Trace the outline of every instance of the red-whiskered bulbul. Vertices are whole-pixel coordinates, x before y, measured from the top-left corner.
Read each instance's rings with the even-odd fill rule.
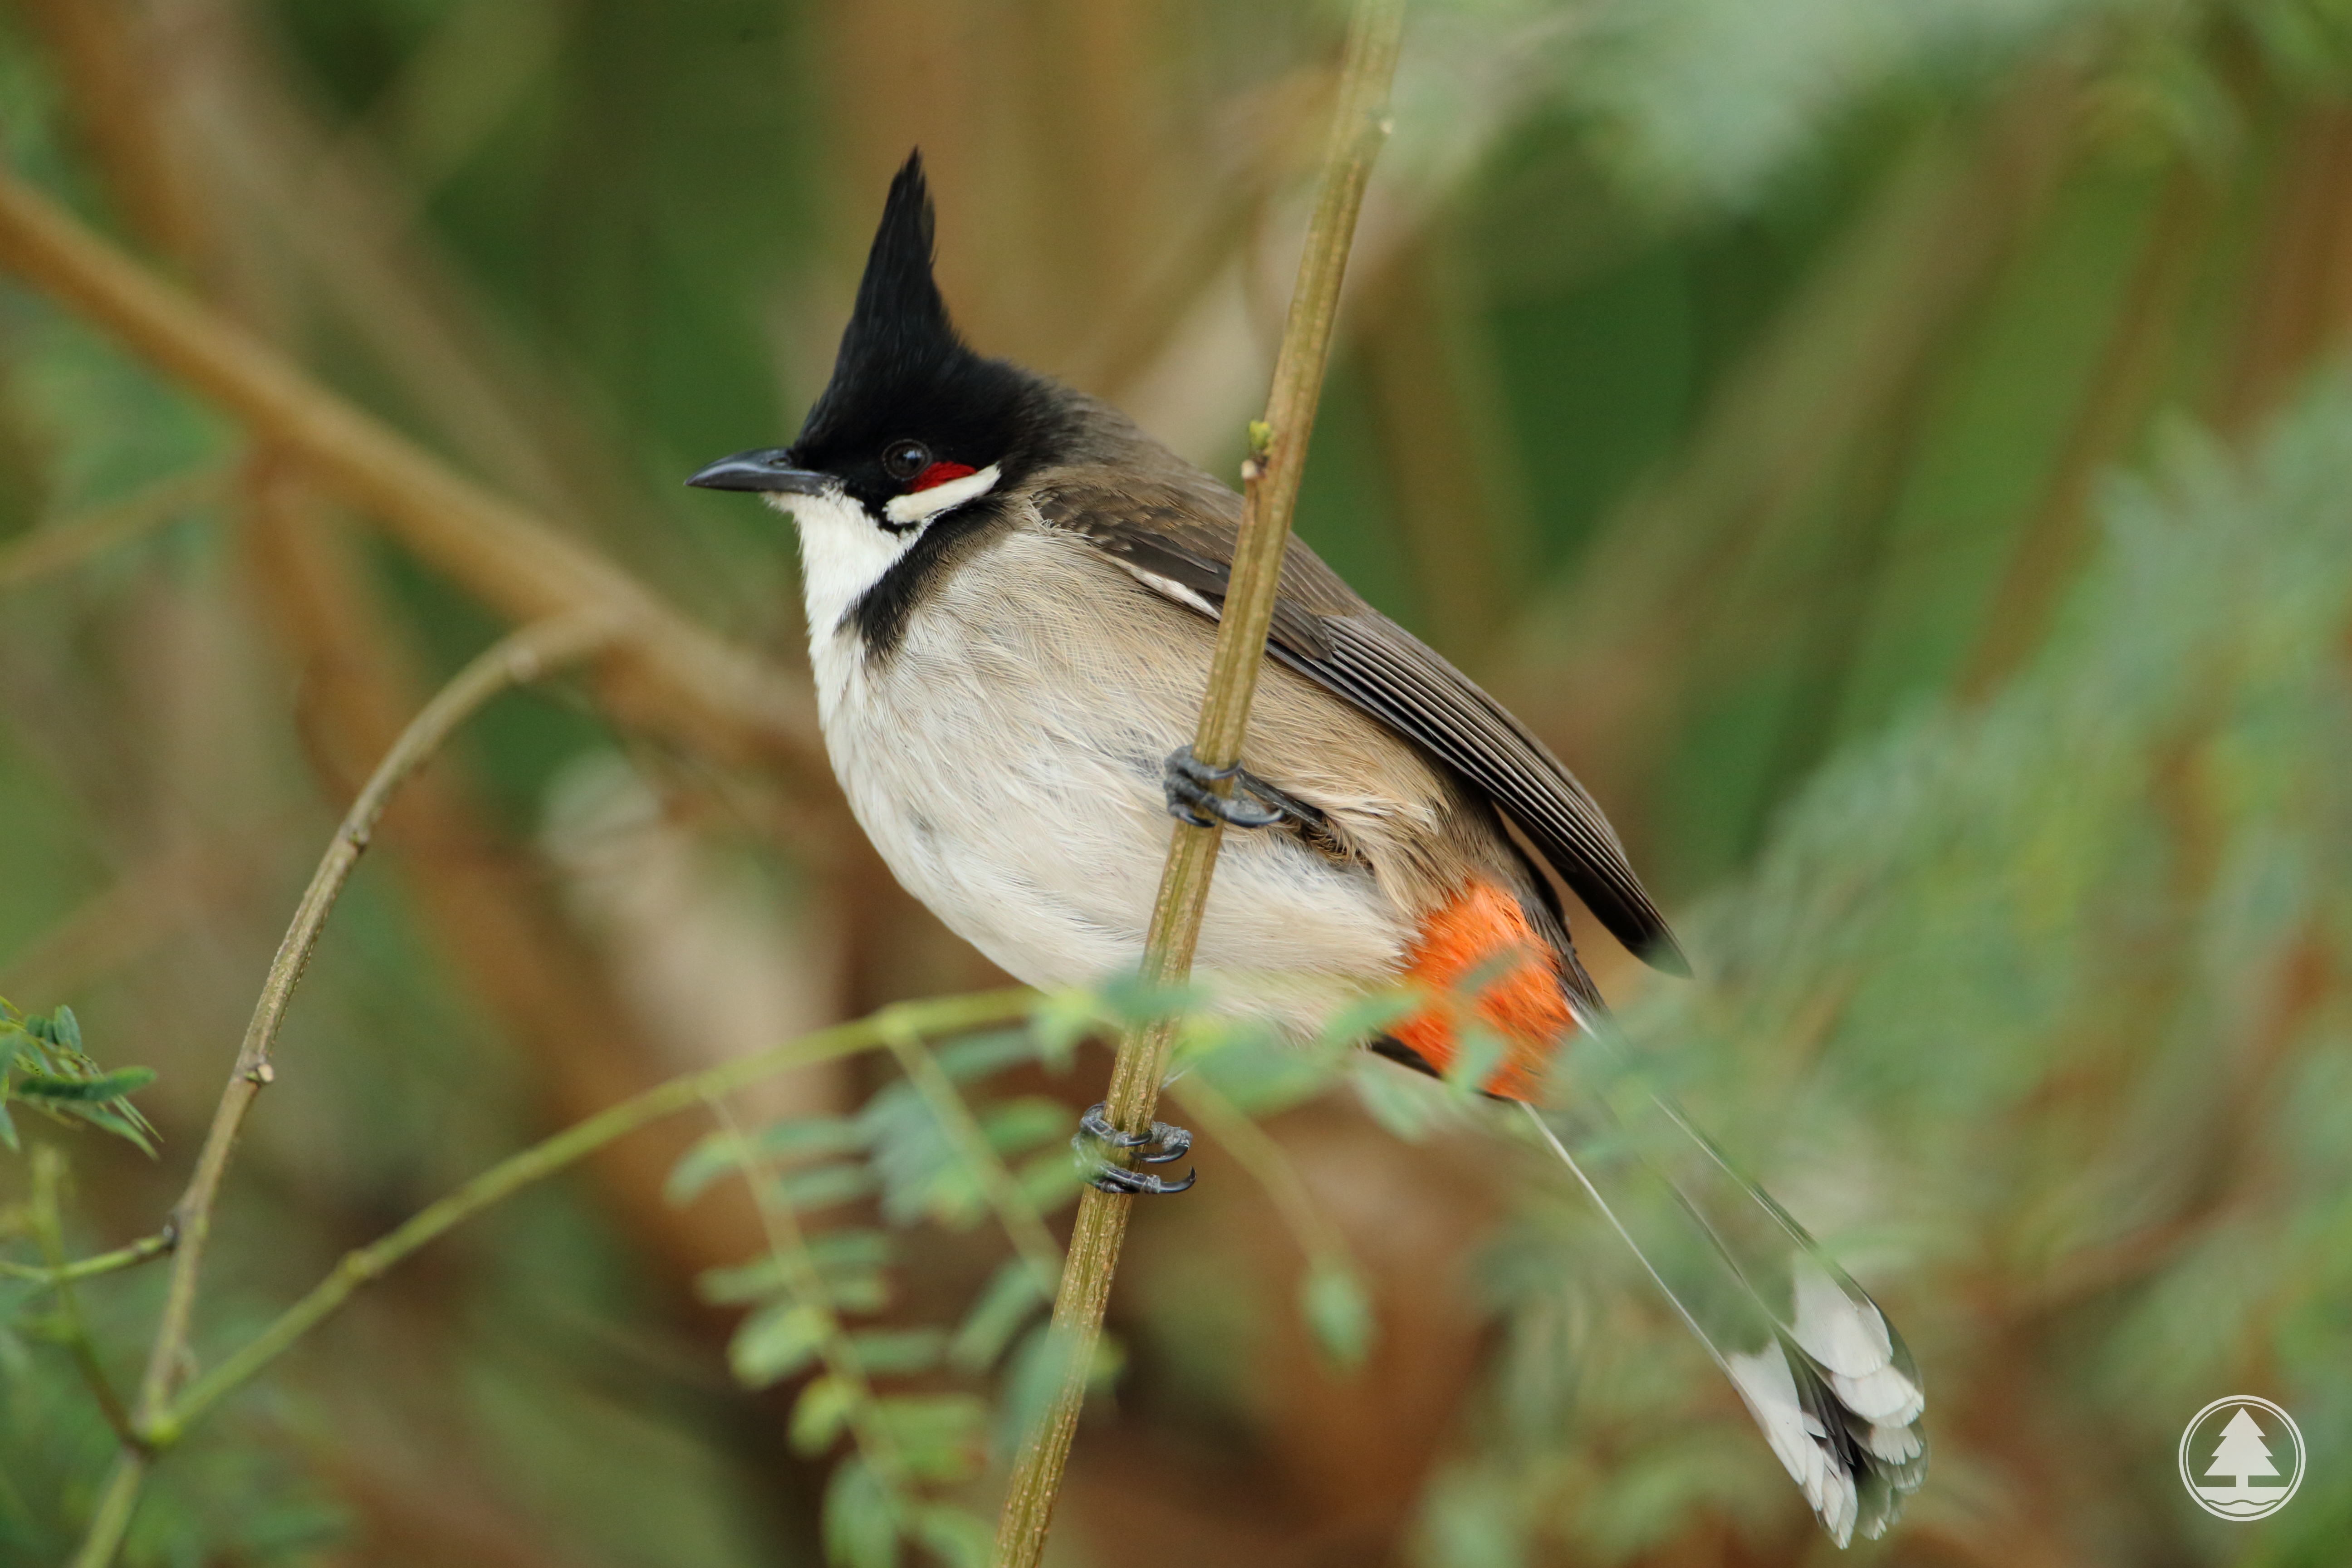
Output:
[[[1471,1016],[1507,1047],[1484,1087],[1521,1104],[1727,1375],[1832,1535],[1880,1534],[1924,1474],[1923,1394],[1914,1363],[1876,1307],[1769,1197],[1738,1176],[1672,1104],[1628,1077],[1575,1104],[1536,1109],[1559,1042],[1609,1039],[1602,1001],[1577,959],[1559,902],[1507,821],[1615,936],[1659,967],[1686,973],[1677,946],[1597,805],[1534,734],[1444,659],[1365,603],[1301,542],[1290,542],[1242,768],[1226,797],[1189,752],[1240,521],[1241,498],[1101,403],[964,344],[933,281],[933,218],[919,154],[894,179],[830,381],[790,447],[744,452],[705,467],[688,484],[759,492],[798,522],[812,658],[827,750],[856,816],[899,880],[949,925],[1010,973],[1040,987],[1093,984],[1137,967],[1169,838],[1168,816],[1250,829],[1224,840],[1195,962],[1226,999],[1309,1034],[1347,997],[1402,981],[1477,987]],[[1373,1044],[1385,1054],[1440,1074],[1457,1059],[1456,1011],[1435,1004]],[[1090,1113],[1087,1131],[1156,1163],[1181,1152],[1182,1134],[1122,1139]],[[1177,1190],[1123,1163],[1097,1161],[1092,1177],[1116,1191]]]

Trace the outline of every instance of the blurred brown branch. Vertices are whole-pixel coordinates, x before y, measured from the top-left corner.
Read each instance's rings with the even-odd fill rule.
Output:
[[[2178,328],[2180,304],[2204,254],[2217,197],[2205,173],[2183,162],[2171,174],[2153,217],[2140,259],[2100,362],[2070,426],[2042,498],[2014,542],[1958,690],[1965,699],[1980,701],[1993,692],[2037,647],[2092,545],[2092,491],[2107,465],[2119,458],[2161,386],[2168,351]]]
[[[799,689],[681,616],[625,574],[525,510],[493,495],[322,385],[219,313],[199,304],[105,241],[13,175],[0,174],[0,266],[100,325],[157,367],[221,405],[369,514],[382,519],[404,542],[503,614],[520,621],[590,610],[618,628],[604,695],[622,717],[720,759],[766,762],[805,793],[833,798],[810,700]]]

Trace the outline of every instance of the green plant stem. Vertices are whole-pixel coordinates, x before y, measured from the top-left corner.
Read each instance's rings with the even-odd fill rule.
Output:
[[[169,1227],[119,1248],[85,1258],[68,1260],[52,1267],[31,1266],[0,1258],[0,1277],[21,1279],[48,1288],[100,1277],[146,1263],[169,1252],[176,1243],[176,1233]]]
[[[121,1447],[103,1486],[84,1540],[72,1561],[71,1568],[109,1568],[128,1529],[144,1479],[153,1461],[152,1451],[127,1445]]]
[[[958,1147],[968,1167],[978,1174],[985,1196],[1007,1237],[1044,1286],[1061,1275],[1065,1258],[1036,1205],[991,1143],[961,1092],[919,1035],[898,1029],[885,1037],[905,1075]]]
[[[1361,1275],[1344,1234],[1318,1203],[1297,1167],[1277,1141],[1220,1090],[1194,1072],[1171,1089],[1197,1129],[1214,1140],[1259,1184],[1312,1268],[1339,1268],[1357,1277]]]
[[[146,1428],[148,1441],[160,1449],[178,1441],[195,1420],[339,1309],[356,1289],[465,1221],[646,1126],[773,1075],[822,1063],[880,1045],[893,1027],[940,1037],[1024,1018],[1037,1002],[1034,991],[1010,989],[895,1005],[873,1016],[813,1034],[793,1042],[659,1084],[507,1158],[442,1197],[378,1240],[346,1256],[330,1275],[240,1349],[187,1387],[164,1419]]]
[[[58,1151],[45,1144],[34,1149],[32,1224],[43,1251],[51,1265],[58,1319],[63,1343],[104,1416],[122,1445],[141,1447],[128,1409],[100,1360],[66,1268],[61,1201],[64,1161]]]
[[[827,1376],[847,1393],[846,1423],[857,1450],[879,1479],[896,1510],[903,1514],[908,1478],[899,1447],[878,1417],[871,1380],[829,1296],[798,1215],[752,1159],[740,1127],[719,1096],[707,1097],[713,1115],[730,1137],[736,1164],[760,1215],[769,1252],[793,1299],[795,1307],[818,1313],[824,1324],[817,1353]]]
[[[1370,168],[1388,133],[1387,100],[1401,43],[1403,0],[1360,0],[1349,26],[1335,120],[1263,423],[1251,430],[1251,454],[1244,466],[1244,514],[1192,752],[1213,768],[1238,762],[1275,603],[1305,455],[1327,367],[1346,264]],[[1089,1187],[1083,1196],[1053,1313],[1054,1331],[1070,1336],[1065,1376],[1053,1402],[1025,1438],[1015,1462],[993,1549],[996,1568],[1035,1568],[1044,1552],[1132,1200]],[[1149,985],[1177,984],[1189,976],[1222,830],[1175,826],[1141,961],[1141,976]],[[1130,1133],[1149,1127],[1176,1028],[1171,1018],[1133,1033],[1121,1044],[1107,1103],[1109,1121]]]

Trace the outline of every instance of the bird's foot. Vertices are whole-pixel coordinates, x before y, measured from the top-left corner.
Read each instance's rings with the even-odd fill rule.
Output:
[[[1237,763],[1219,769],[1198,760],[1188,744],[1170,754],[1163,766],[1163,790],[1169,814],[1195,827],[1223,826],[1243,828],[1264,828],[1278,825],[1297,815],[1287,795],[1242,769]],[[1230,782],[1233,793],[1222,795],[1214,785]]]
[[[1197,1178],[1197,1170],[1190,1171],[1181,1182],[1171,1183],[1153,1173],[1133,1170],[1112,1156],[1110,1151],[1125,1152],[1140,1163],[1161,1164],[1180,1159],[1191,1149],[1192,1133],[1184,1128],[1156,1121],[1144,1132],[1127,1134],[1108,1122],[1105,1105],[1097,1102],[1086,1112],[1071,1143],[1082,1178],[1092,1186],[1108,1193],[1140,1195],[1166,1195],[1188,1190]]]

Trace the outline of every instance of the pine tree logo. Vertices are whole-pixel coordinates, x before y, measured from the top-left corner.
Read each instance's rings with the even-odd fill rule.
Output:
[[[2218,1518],[2242,1521],[2264,1518],[2284,1507],[2298,1489],[2305,1469],[2305,1449],[2300,1431],[2283,1407],[2254,1396],[2230,1396],[2214,1402],[2197,1414],[2182,1435],[2179,1458],[2181,1479],[2194,1501]]]

